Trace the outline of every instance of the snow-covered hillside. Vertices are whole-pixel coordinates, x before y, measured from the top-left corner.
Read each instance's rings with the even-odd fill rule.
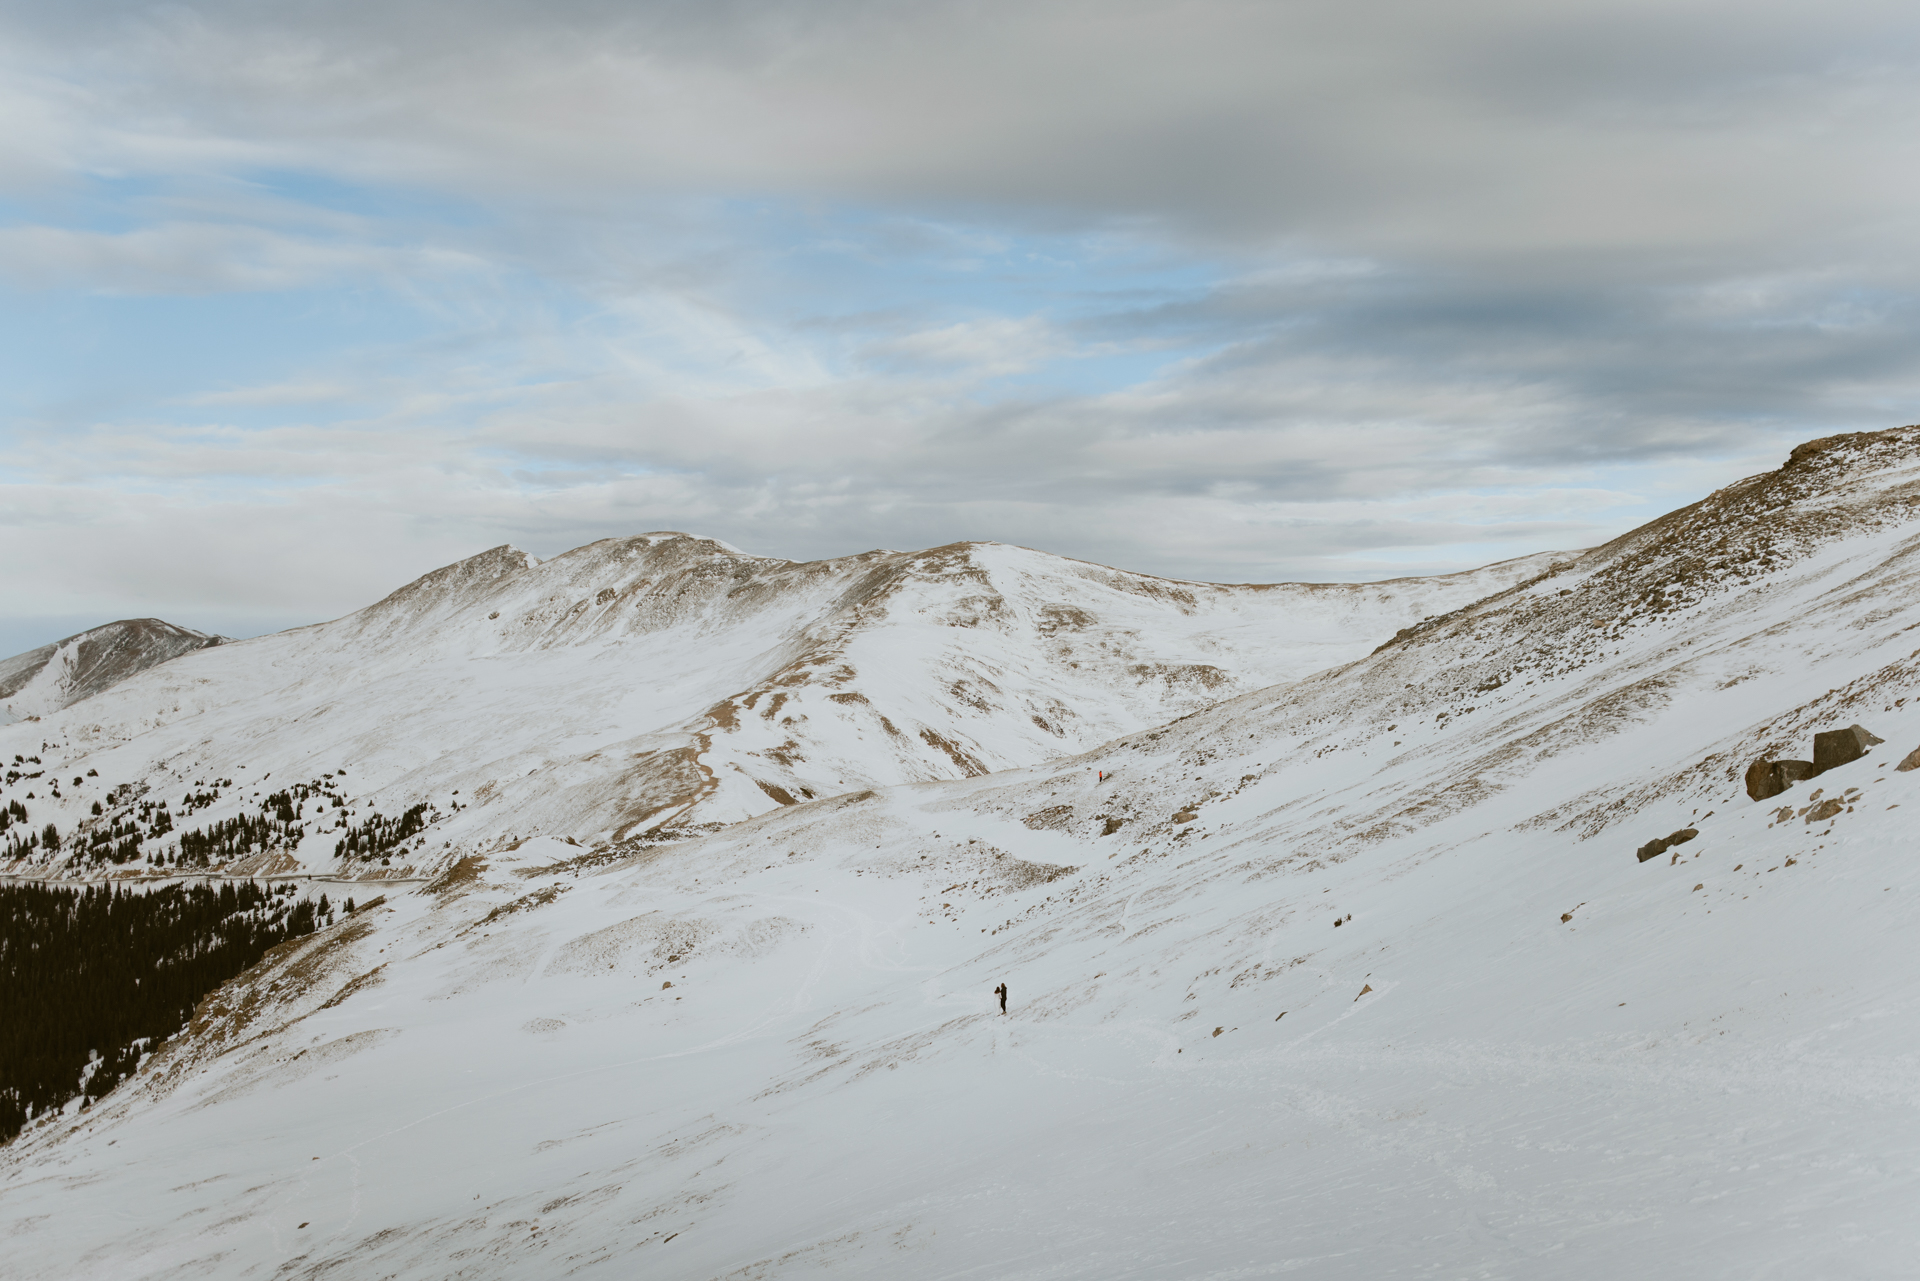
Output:
[[[0,722],[41,716],[97,694],[142,671],[186,653],[222,643],[224,639],[150,618],[116,621],[0,661]]]
[[[320,871],[374,877],[425,872],[504,835],[565,834],[589,841],[695,829],[862,788],[971,775],[1075,753],[1125,733],[1364,654],[1399,629],[1545,571],[1545,555],[1448,576],[1359,585],[1225,586],[1167,581],[991,543],[800,564],[745,556],[711,540],[655,534],[592,544],[546,562],[503,547],[435,572],[343,620],[191,654],[0,740],[0,752],[20,755],[32,831],[54,822],[62,848],[0,846],[0,871],[94,875],[188,864],[245,872]],[[186,834],[268,815],[281,825],[270,841],[194,853]]]
[[[1920,791],[1920,427],[1802,445],[1791,460],[1546,574],[1416,626],[1376,652],[1296,683],[1242,694],[1073,757],[783,806],[680,844],[584,850],[547,836],[498,843],[276,955],[204,1004],[191,1028],[99,1107],[32,1126],[0,1159],[0,1227],[11,1276],[792,1277],[1900,1277],[1913,1270],[1920,1161],[1920,906],[1911,815]],[[1867,755],[1761,802],[1741,784],[1753,759],[1810,758],[1813,734],[1858,723],[1885,740]],[[1635,850],[1684,829],[1698,834],[1643,862]]]

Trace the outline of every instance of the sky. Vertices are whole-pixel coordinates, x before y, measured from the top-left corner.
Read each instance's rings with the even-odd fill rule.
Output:
[[[1920,421],[1920,15],[1901,4],[1274,0],[822,0],[92,3],[0,3],[0,654],[119,617],[150,616],[239,637],[341,615],[436,567],[506,542],[544,557],[599,538],[676,528],[790,560],[989,538],[1166,576],[1222,581],[1371,580],[1593,545],[1779,460],[1800,439]]]

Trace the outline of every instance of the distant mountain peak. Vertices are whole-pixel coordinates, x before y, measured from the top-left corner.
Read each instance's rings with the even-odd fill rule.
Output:
[[[96,695],[141,671],[193,651],[224,643],[231,639],[186,628],[155,618],[119,620],[89,629],[0,662],[0,706],[16,719],[44,715]]]

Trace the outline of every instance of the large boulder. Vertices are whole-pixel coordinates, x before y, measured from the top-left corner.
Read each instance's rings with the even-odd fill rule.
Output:
[[[1758,801],[1776,796],[1790,788],[1794,783],[1806,780],[1817,772],[1812,762],[1793,760],[1757,760],[1750,765],[1745,776],[1746,789],[1751,799]]]
[[[1863,757],[1871,747],[1884,741],[1856,723],[1846,729],[1816,733],[1814,741],[1813,771],[1816,775]]]
[[[1895,767],[1898,772],[1905,772],[1920,769],[1920,748],[1916,748]]]
[[[1784,791],[1795,783],[1809,779],[1818,772],[1812,762],[1796,760],[1781,760],[1773,763],[1775,779],[1780,783],[1780,790]]]

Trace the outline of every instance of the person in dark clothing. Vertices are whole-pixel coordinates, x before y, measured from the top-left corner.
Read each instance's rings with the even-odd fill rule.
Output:
[[[999,999],[1000,1011],[1004,1017],[1007,1012],[1007,1008],[1008,990],[1007,985],[1003,982],[997,986],[994,990]]]

